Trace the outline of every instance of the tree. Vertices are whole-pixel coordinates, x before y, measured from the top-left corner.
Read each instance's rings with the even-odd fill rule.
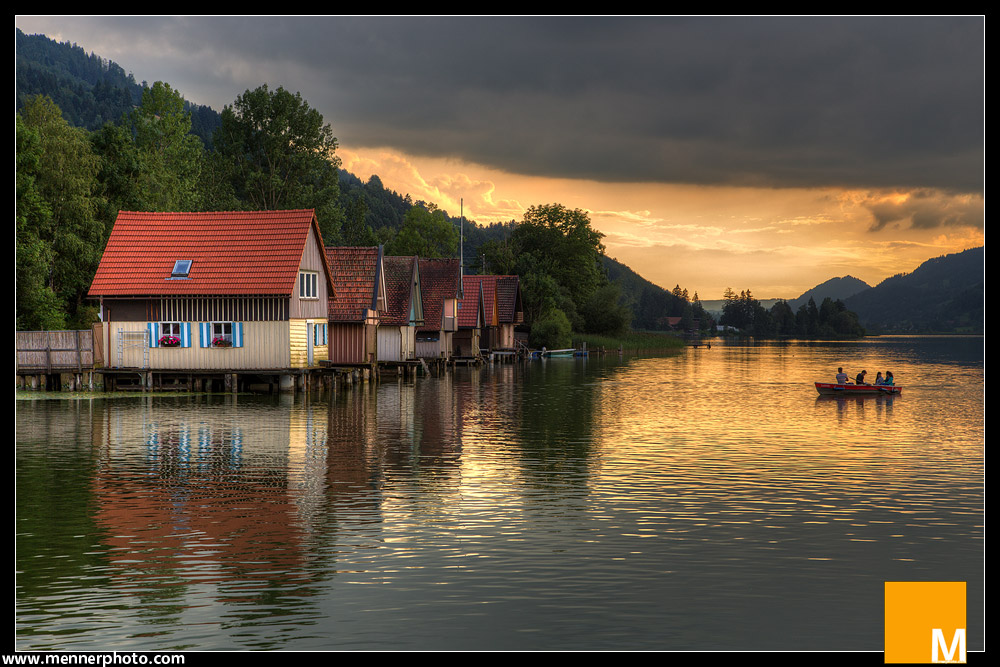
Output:
[[[203,148],[200,140],[191,133],[191,116],[184,108],[184,101],[180,94],[165,83],[159,81],[143,89],[141,105],[131,113],[129,119],[141,168],[138,186],[145,195],[147,203],[143,210],[162,211],[178,211],[193,210],[198,207],[198,184],[201,172]]]
[[[741,291],[738,298],[731,289],[727,288],[724,297],[726,301],[720,321],[722,325],[735,327],[745,334],[760,337],[767,337],[772,335],[772,322],[768,312],[753,296],[750,290]]]
[[[532,324],[529,340],[529,344],[534,348],[563,349],[571,346],[571,326],[566,314],[557,308],[552,308]]]
[[[787,302],[783,300],[779,300],[771,307],[770,314],[774,325],[775,333],[780,336],[787,337],[795,336],[796,331],[796,316]]]
[[[521,253],[531,252],[544,260],[546,270],[569,294],[578,307],[586,301],[594,290],[604,282],[605,278],[600,259],[605,249],[601,241],[603,234],[592,228],[588,215],[579,209],[570,210],[560,204],[549,204],[530,207],[514,231],[512,237]]]
[[[38,131],[27,127],[20,116],[16,115],[16,209],[15,213],[16,233],[15,243],[16,281],[15,324],[17,330],[44,330],[65,328],[65,313],[61,302],[48,283],[52,261],[51,243],[41,238],[51,230],[52,209],[40,194],[37,184],[41,159],[41,141]]]
[[[366,221],[368,210],[366,202],[361,193],[356,193],[348,199],[348,202],[344,208],[345,217],[342,229],[342,242],[348,246],[373,246],[378,244],[378,240],[374,231]]]
[[[517,253],[513,244],[509,239],[490,239],[481,244],[478,248],[478,255],[473,262],[473,266],[479,269],[483,274],[502,275],[510,275],[517,272]]]
[[[63,119],[60,109],[48,97],[38,96],[27,101],[21,112],[21,136],[18,140],[19,162],[26,169],[17,198],[17,246],[26,251],[25,262],[32,265],[27,275],[33,276],[25,285],[35,296],[26,300],[25,308],[39,306],[50,315],[42,315],[38,312],[19,312],[17,321],[27,323],[48,321],[46,328],[53,326],[51,314],[57,311],[65,314],[65,326],[88,327],[93,320],[94,307],[84,307],[84,298],[97,266],[106,236],[106,225],[96,216],[100,199],[96,196],[99,160],[92,150],[85,131],[72,127]],[[42,277],[45,293],[36,291],[37,277]]]
[[[449,219],[445,212],[432,203],[419,202],[407,211],[402,228],[387,245],[386,254],[399,256],[412,255],[428,258],[454,257],[457,253],[459,238],[459,232]]]
[[[335,153],[338,143],[329,124],[325,124],[322,115],[306,103],[298,93],[293,94],[280,87],[271,92],[265,84],[252,91],[248,90],[232,104],[223,108],[220,126],[213,135],[213,143],[216,151],[225,158],[216,168],[223,168],[236,197],[252,210],[267,210],[309,208],[315,210],[325,242],[330,243],[339,239],[343,215],[338,204],[339,185],[337,172],[340,166],[340,159]]]
[[[595,290],[588,301],[582,306],[581,311],[585,324],[584,332],[589,333],[616,336],[623,334],[628,330],[632,317],[632,311],[621,304],[621,295],[619,286],[614,283],[610,283]]]
[[[201,177],[205,155],[201,141],[190,133],[191,123],[190,114],[184,110],[184,99],[166,83],[158,82],[142,90],[142,102],[118,124],[105,124],[92,138],[93,148],[102,160],[99,176],[108,210],[104,217],[113,221],[119,210],[164,211],[199,210],[203,205],[201,192],[206,188]]]

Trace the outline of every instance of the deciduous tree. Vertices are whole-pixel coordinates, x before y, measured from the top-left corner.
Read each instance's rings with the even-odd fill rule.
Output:
[[[337,173],[341,160],[336,154],[338,143],[329,124],[325,123],[322,115],[303,100],[299,93],[292,93],[281,87],[271,91],[266,84],[254,90],[248,90],[223,109],[220,126],[213,135],[213,143],[216,151],[225,158],[218,167],[226,169],[226,175],[236,196],[248,209],[263,210],[310,208],[315,210],[325,242],[330,243],[339,240],[343,215],[338,205],[339,188]]]
[[[31,275],[42,276],[45,291],[41,303],[30,299],[25,304],[44,303],[43,309],[51,314],[55,309],[65,314],[65,326],[88,327],[93,319],[93,309],[85,307],[84,298],[102,252],[106,228],[96,215],[99,200],[96,194],[98,161],[92,150],[85,131],[70,126],[62,117],[60,110],[48,97],[38,96],[29,100],[22,110],[18,161],[23,148],[26,180],[21,181],[17,204],[17,246],[25,249],[27,262],[32,263]],[[43,322],[48,316],[19,312],[20,322]]]

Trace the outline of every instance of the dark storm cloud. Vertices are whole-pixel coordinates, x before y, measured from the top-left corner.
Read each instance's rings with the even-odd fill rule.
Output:
[[[983,202],[981,198],[973,196],[949,196],[937,190],[921,190],[910,191],[905,199],[861,202],[871,213],[874,221],[871,227],[872,232],[894,225],[919,229],[931,229],[941,227],[967,227],[984,229],[985,221]]]
[[[204,67],[178,75],[216,85],[226,77],[247,71],[266,78],[258,82],[298,91],[331,122],[340,141],[353,145],[384,145],[426,156],[451,156],[520,173],[602,180],[784,186],[929,187],[979,192],[983,189],[984,131],[984,21],[981,17],[957,18],[209,18],[137,19],[82,19],[147,43],[197,55]],[[256,85],[244,76],[236,93]]]

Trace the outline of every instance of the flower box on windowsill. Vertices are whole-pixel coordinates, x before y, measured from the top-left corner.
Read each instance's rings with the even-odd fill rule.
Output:
[[[159,341],[159,347],[180,347],[181,342],[179,337],[175,336],[168,335],[160,338]]]
[[[212,347],[227,348],[232,347],[232,342],[228,340],[221,338],[217,338],[212,341]]]

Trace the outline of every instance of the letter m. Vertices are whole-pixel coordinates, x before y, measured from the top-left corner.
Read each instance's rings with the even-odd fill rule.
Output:
[[[956,647],[959,655],[957,662],[966,662],[966,640],[965,629],[956,629],[950,647],[946,644],[944,635],[942,630],[936,628],[932,630],[932,651],[931,662],[942,662],[939,658],[939,647],[944,653],[945,658],[943,662],[956,662],[955,657]]]

